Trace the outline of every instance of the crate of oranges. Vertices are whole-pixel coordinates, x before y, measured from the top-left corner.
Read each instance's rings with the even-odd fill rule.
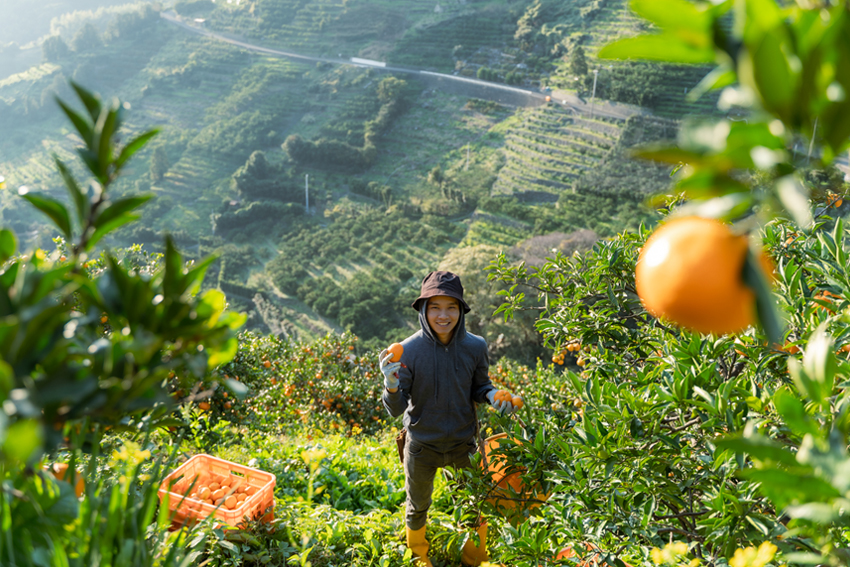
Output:
[[[211,515],[221,522],[237,528],[246,518],[269,521],[273,518],[275,475],[266,472],[201,453],[191,458],[167,476],[157,492],[161,503],[168,496],[168,505],[173,514],[173,524],[178,525],[203,519]]]

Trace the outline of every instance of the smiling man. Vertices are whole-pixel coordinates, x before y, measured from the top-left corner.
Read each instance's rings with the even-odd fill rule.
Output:
[[[425,537],[427,514],[430,505],[436,471],[442,467],[470,467],[470,454],[477,450],[477,422],[475,404],[488,402],[502,412],[512,412],[516,408],[508,401],[495,402],[496,388],[490,383],[488,349],[484,338],[467,332],[465,328],[465,314],[471,310],[463,298],[463,288],[459,277],[451,272],[437,271],[428,274],[423,280],[419,297],[411,306],[419,313],[420,330],[403,341],[404,352],[399,362],[390,362],[392,355],[383,350],[379,357],[384,380],[383,403],[392,417],[402,415],[407,437],[404,452],[407,542],[420,566],[432,566],[427,556],[429,545]],[[469,539],[462,548],[462,562],[467,565],[478,565],[488,558],[486,551],[486,522],[477,527],[480,540],[478,547]]]

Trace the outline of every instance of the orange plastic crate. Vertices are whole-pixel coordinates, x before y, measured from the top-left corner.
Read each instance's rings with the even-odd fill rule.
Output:
[[[212,515],[223,523],[236,527],[243,523],[245,518],[269,521],[274,517],[273,513],[274,501],[273,494],[276,480],[273,474],[204,454],[194,456],[172,472],[161,483],[158,493],[161,504],[167,494],[169,508],[173,514],[173,524],[180,525],[200,520]],[[256,493],[248,497],[235,508],[230,510],[223,505],[219,507],[191,498],[187,493],[192,489],[192,481],[199,476],[229,476],[238,477],[241,483],[257,488]]]

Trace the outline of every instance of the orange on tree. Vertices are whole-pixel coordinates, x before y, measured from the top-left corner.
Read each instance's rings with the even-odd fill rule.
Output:
[[[387,352],[393,355],[390,362],[399,362],[403,353],[404,347],[399,343],[393,343],[387,348]]]
[[[655,316],[665,318],[680,326],[702,333],[726,334],[739,331],[753,324],[755,320],[755,292],[743,281],[743,270],[749,244],[746,236],[735,234],[729,226],[716,220],[697,217],[682,217],[670,221],[657,229],[642,248],[636,267],[635,277],[637,292],[647,310]],[[771,277],[773,269],[769,259],[762,253],[759,258],[761,267],[767,278]]]

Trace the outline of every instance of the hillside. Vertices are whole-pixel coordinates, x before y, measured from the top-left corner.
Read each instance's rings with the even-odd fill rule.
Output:
[[[157,125],[162,131],[117,187],[122,194],[152,191],[157,198],[143,210],[142,223],[118,233],[112,247],[140,243],[155,251],[168,231],[191,258],[213,253],[220,256],[203,285],[225,290],[231,308],[248,313],[250,328],[307,339],[345,328],[378,345],[409,326],[408,304],[423,274],[446,262],[470,277],[487,265],[462,250],[512,250],[520,257],[545,235],[590,230],[602,238],[654,217],[642,201],[669,181],[667,169],[629,159],[627,150],[635,144],[673,136],[681,116],[713,107],[711,100],[685,104],[683,90],[692,87],[706,70],[596,61],[594,52],[608,40],[642,30],[623,0],[584,0],[565,5],[557,2],[442,2],[428,5],[410,1],[263,0],[221,3],[181,0],[170,6],[142,4],[115,11],[113,17],[81,13],[62,19],[64,33],[44,41],[44,62],[0,82],[0,127],[9,134],[0,141],[0,171],[12,189],[22,185],[62,196],[51,153],[66,159],[74,149],[52,97],[67,97],[69,78],[107,96],[118,96],[132,105],[132,133]],[[52,248],[52,236],[11,191],[0,195],[1,218],[34,246]],[[500,354],[532,360],[541,350],[516,336]],[[403,72],[346,64],[351,57],[367,58],[410,70]],[[484,306],[474,330],[488,336],[500,328]],[[487,85],[509,85],[531,94],[509,100]],[[252,49],[230,44],[204,33],[236,38]],[[283,57],[262,49],[284,51],[309,58]],[[482,84],[456,82],[452,76],[483,80]],[[447,74],[445,79],[419,70]]]

